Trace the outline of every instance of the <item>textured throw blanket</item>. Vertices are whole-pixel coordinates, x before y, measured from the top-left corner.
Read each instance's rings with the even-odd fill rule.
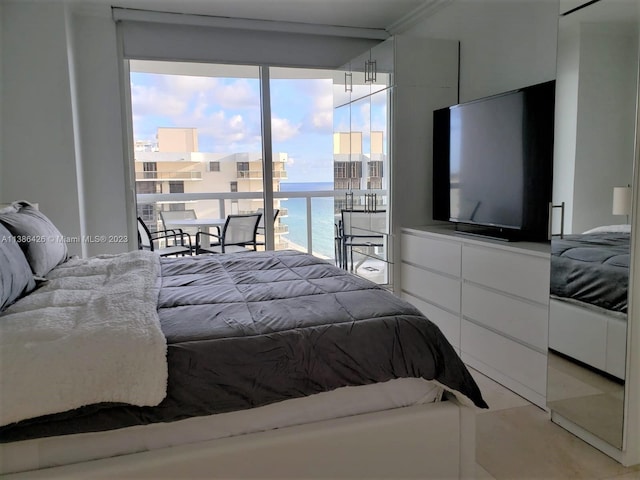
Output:
[[[153,253],[139,251],[121,255],[70,260],[51,271],[44,285],[17,302],[0,315],[0,426],[29,418],[66,411],[87,405],[103,402],[114,402],[142,406],[158,405],[166,395],[167,378],[166,341],[160,327],[157,311],[159,260]]]

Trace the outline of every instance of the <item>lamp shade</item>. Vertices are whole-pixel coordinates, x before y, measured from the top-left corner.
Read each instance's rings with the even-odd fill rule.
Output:
[[[631,192],[631,187],[614,187],[613,194],[613,203],[612,214],[617,215],[629,215],[631,212],[631,201],[632,197]]]

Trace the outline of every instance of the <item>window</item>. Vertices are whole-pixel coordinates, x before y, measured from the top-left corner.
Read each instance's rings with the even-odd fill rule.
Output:
[[[147,179],[148,178],[153,178],[153,179],[157,178],[157,163],[155,162],[143,162],[143,171],[144,173],[143,178]]]
[[[138,182],[136,186],[138,194],[158,194],[162,193],[162,185],[160,182],[150,181],[145,181],[143,182]]]
[[[368,167],[369,165],[369,177],[383,177],[383,162],[381,161],[370,161]]]
[[[358,179],[362,178],[362,163],[358,161],[335,161],[334,164],[334,179]]]
[[[249,172],[250,166],[249,162],[237,162],[236,165],[237,166],[237,170],[238,178],[249,178]]]
[[[184,193],[184,181],[170,181],[169,184],[169,193]]]
[[[147,226],[151,226],[155,225],[156,221],[155,204],[138,204],[138,215],[144,222]]]
[[[363,132],[346,133],[347,147],[336,148],[334,133],[353,129],[348,115],[344,126],[332,102],[325,101],[334,95],[336,72],[313,69],[269,68],[267,76],[270,80],[269,99],[260,96],[260,78],[268,67],[134,60],[130,62],[133,138],[140,146],[155,145],[152,149],[136,151],[137,185],[143,183],[141,162],[150,176],[145,182],[156,181],[162,188],[162,196],[156,200],[163,209],[195,209],[201,217],[222,217],[234,212],[250,212],[269,204],[289,214],[278,220],[280,226],[268,241],[277,248],[289,245],[330,258],[335,254],[334,224],[336,219],[334,197],[327,190],[361,190],[371,177],[368,165],[383,147],[372,146],[369,150],[362,150]],[[161,104],[146,105],[144,94],[150,89],[180,102],[186,109],[181,115],[169,116]],[[260,102],[271,104],[270,153],[265,153],[260,135],[264,110]],[[272,192],[263,192],[267,167],[273,172]],[[243,92],[243,103],[229,102],[224,92]],[[372,117],[367,121],[358,123],[356,128],[364,128],[379,117]],[[163,141],[166,129],[173,131],[172,142]],[[153,185],[138,188],[138,193],[153,191]],[[177,138],[180,129],[185,131],[184,140]],[[221,123],[211,126],[211,118],[218,118]],[[279,192],[297,192],[292,198]],[[189,193],[187,205],[183,193]],[[312,190],[323,191],[316,196]],[[195,134],[197,142],[191,142]]]

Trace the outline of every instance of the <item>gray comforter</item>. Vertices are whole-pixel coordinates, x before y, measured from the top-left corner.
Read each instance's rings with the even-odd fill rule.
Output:
[[[162,329],[167,339],[169,374],[167,397],[158,407],[135,407],[127,405],[101,404],[17,423],[0,429],[0,437],[4,442],[36,437],[111,429],[245,409],[342,387],[382,382],[395,378],[418,377],[437,381],[447,389],[480,407],[486,407],[478,387],[462,362],[438,328],[408,303],[370,282],[350,274],[310,255],[286,251],[163,259],[158,310]]]
[[[562,239],[552,240],[551,275],[551,294],[558,297],[567,298],[590,304],[609,310],[627,313],[627,307],[630,249],[630,233],[594,233],[567,235]]]

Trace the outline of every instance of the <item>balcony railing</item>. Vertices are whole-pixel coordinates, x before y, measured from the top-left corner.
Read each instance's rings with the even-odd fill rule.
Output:
[[[248,171],[237,171],[237,179],[263,179],[263,174],[262,170],[250,170]],[[287,172],[282,170],[273,171],[273,179],[287,179],[288,177]]]
[[[184,180],[188,181],[191,180],[202,180],[202,172],[197,171],[175,172],[153,171],[145,171],[141,172],[136,172],[136,181],[155,181]]]

